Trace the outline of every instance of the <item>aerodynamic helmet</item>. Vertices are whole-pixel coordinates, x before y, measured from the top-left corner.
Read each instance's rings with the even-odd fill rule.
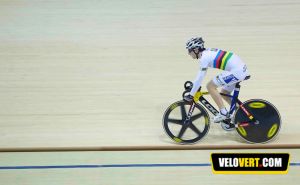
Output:
[[[194,37],[196,38],[191,38],[191,39],[187,41],[186,45],[186,49],[188,49],[190,51],[196,48],[197,48],[201,51],[205,50],[204,46],[204,42],[202,38],[203,37]]]

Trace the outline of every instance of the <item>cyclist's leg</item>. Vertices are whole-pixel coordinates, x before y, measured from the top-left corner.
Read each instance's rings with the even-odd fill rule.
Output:
[[[232,94],[232,93],[235,88],[236,83],[243,81],[247,74],[247,73],[243,72],[245,71],[239,70],[233,70],[235,71],[223,73],[214,78],[215,81],[222,87],[221,92],[221,93],[228,94]],[[223,99],[230,105],[231,105],[231,99],[230,97],[222,96]],[[222,83],[218,83],[218,79],[220,79],[221,78],[220,82]],[[227,80],[231,78],[233,78],[233,80]],[[226,79],[224,80],[221,79]],[[228,83],[225,82],[227,81]]]
[[[225,71],[215,77],[207,84],[207,88],[210,94],[215,102],[218,106],[220,110],[225,108],[222,98],[222,97],[217,89],[219,87],[223,87],[232,84],[227,84],[225,79],[226,79],[232,76],[233,74],[227,71]]]
[[[217,105],[220,110],[224,108],[225,108],[221,95],[220,95],[218,90],[217,89],[219,86],[217,84],[216,85],[212,79],[207,85],[207,89],[209,92],[211,96]]]
[[[227,119],[229,117],[228,112],[228,111],[225,107],[221,96],[218,90],[217,91],[218,85],[212,80],[207,84],[207,88],[211,96],[215,102],[218,106],[219,110],[219,113],[215,115],[215,117],[213,119],[215,123],[218,123],[222,121],[223,120]]]
[[[228,94],[228,95],[232,95],[232,93],[236,85],[236,83],[233,83],[235,84],[224,86],[222,88],[221,93]],[[232,98],[226,96],[222,96],[225,101],[231,106],[231,104]],[[237,109],[239,106],[237,102],[236,105],[235,109]]]
[[[244,79],[243,75],[239,74],[242,72],[237,71],[227,72],[229,71],[224,71],[208,83],[207,88],[214,101],[215,101],[218,106],[220,110],[220,114],[218,114],[215,118],[214,122],[218,122],[223,119],[224,119],[224,115],[227,115],[228,111],[225,107],[223,102],[222,97],[217,90],[218,87],[221,87],[225,90],[223,91],[232,92],[234,88],[236,83],[241,81]],[[228,97],[228,101],[231,103],[230,97],[229,99]]]
[[[221,92],[221,93],[230,95],[232,93],[232,89],[231,91],[229,90],[227,90],[226,86],[224,87],[222,87]],[[231,98],[226,96],[222,96],[223,99],[230,105],[231,105]]]

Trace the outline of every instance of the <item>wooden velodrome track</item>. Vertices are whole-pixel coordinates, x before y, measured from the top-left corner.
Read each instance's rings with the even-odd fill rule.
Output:
[[[300,162],[299,143],[300,126],[297,120],[300,100],[299,83],[300,55],[298,51],[300,44],[300,2],[296,0],[240,1],[236,0],[196,1],[169,0],[165,1],[128,0],[122,1],[113,0],[109,1],[51,0],[46,1],[4,0],[0,2],[0,149],[1,153],[0,168],[4,166],[98,163],[168,163],[208,162],[208,151],[172,151],[118,152],[114,150],[141,149],[205,149],[256,148],[276,148],[292,153],[292,162]],[[251,74],[251,80],[242,83],[241,99],[262,98],[270,101],[277,107],[281,114],[283,124],[278,138],[268,145],[250,146],[242,142],[234,132],[225,132],[217,125],[212,125],[209,133],[203,141],[188,147],[174,145],[165,134],[160,123],[164,110],[172,103],[180,99],[184,81],[194,79],[199,65],[187,55],[183,44],[192,36],[203,36],[207,47],[216,47],[235,52],[246,62]],[[192,184],[201,180],[212,184],[221,182],[230,184],[241,182],[239,178],[215,176],[207,168],[198,170],[182,167],[178,172],[186,175],[182,178],[175,169],[115,169],[100,169],[96,171],[81,169],[74,171],[63,170],[65,175],[58,170],[50,173],[43,171],[0,171],[0,184],[83,184],[169,184]],[[299,167],[291,167],[290,173],[284,177],[287,181],[299,176]],[[283,183],[278,176],[271,176],[265,184]],[[220,71],[210,70],[204,81],[205,84]],[[8,151],[38,151],[45,151],[41,153],[11,153]],[[75,150],[107,150],[100,152],[79,153]],[[193,157],[188,160],[180,159],[175,153]],[[137,180],[125,176],[128,174],[137,174]],[[54,150],[59,151],[74,151],[65,153],[48,153]],[[258,184],[263,176],[256,176]],[[154,182],[157,176],[161,181]],[[84,181],[91,178],[96,181]],[[67,175],[74,177],[71,181]],[[231,178],[235,182],[227,182]]]

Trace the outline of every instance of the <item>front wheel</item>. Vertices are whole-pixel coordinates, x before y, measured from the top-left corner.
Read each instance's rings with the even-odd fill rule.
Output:
[[[191,117],[190,120],[187,120],[188,111],[191,106],[191,104],[185,101],[178,101],[169,106],[165,112],[163,119],[163,127],[166,133],[171,139],[177,143],[182,144],[191,144],[201,140],[208,132],[210,125],[210,121],[209,116],[206,110],[199,104],[195,104],[195,108]]]
[[[250,120],[241,106],[237,110],[234,117],[234,123],[236,126],[236,130],[241,137],[248,142],[253,143],[266,143],[272,140],[276,137],[279,132],[281,125],[281,118],[279,113],[275,106],[269,102],[265,100],[259,99],[254,99],[246,101],[242,104],[245,109],[253,116],[256,122]]]

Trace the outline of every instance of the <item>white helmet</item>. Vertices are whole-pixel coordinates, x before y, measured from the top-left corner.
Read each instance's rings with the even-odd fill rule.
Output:
[[[191,38],[191,39],[187,41],[186,45],[186,49],[191,50],[197,48],[199,48],[201,51],[205,49],[204,46],[204,42],[202,38],[200,37],[194,37],[196,38]]]

